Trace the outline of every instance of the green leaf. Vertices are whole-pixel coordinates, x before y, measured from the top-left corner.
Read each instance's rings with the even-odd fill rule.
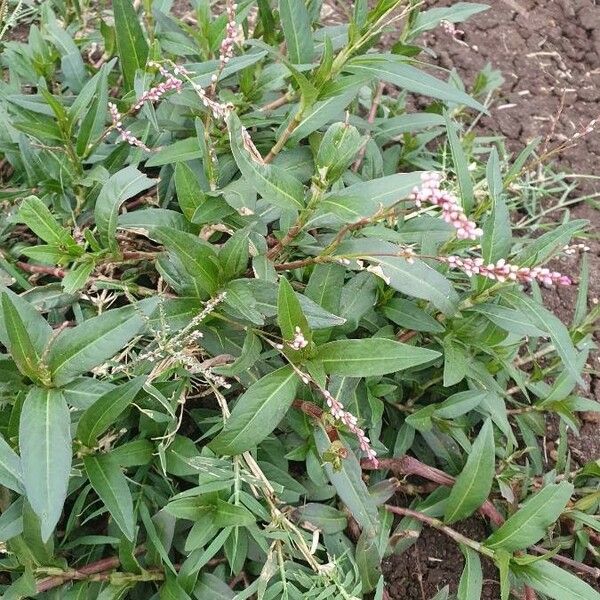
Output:
[[[72,252],[76,254],[82,252],[81,248],[77,245],[67,229],[61,226],[45,204],[40,199],[35,196],[29,196],[21,204],[18,215],[20,220],[24,223],[39,237],[47,243],[62,249],[65,253]]]
[[[396,297],[389,301],[382,309],[385,316],[396,324],[409,330],[429,332],[432,333],[443,333],[445,329],[443,325],[429,314],[417,307],[415,303],[405,299]]]
[[[34,381],[39,382],[47,378],[45,371],[40,364],[41,356],[37,351],[30,337],[26,327],[10,297],[6,293],[2,293],[1,298],[1,305],[4,324],[6,328],[8,341],[8,348],[15,363],[22,373]]]
[[[454,394],[448,398],[435,409],[435,415],[440,418],[447,419],[453,419],[469,412],[479,406],[485,397],[487,393],[474,390],[469,390]]]
[[[460,202],[468,215],[472,209],[474,204],[474,198],[473,185],[468,166],[468,161],[462,144],[457,132],[457,128],[456,124],[452,122],[446,112],[445,117],[446,130],[454,167],[460,191]]]
[[[126,89],[132,90],[134,86],[136,70],[145,68],[149,53],[149,49],[140,23],[140,19],[134,9],[131,0],[112,0],[115,26],[117,48]]]
[[[288,59],[295,64],[300,64],[311,63],[314,53],[314,45],[311,26],[310,19],[304,0],[279,0],[279,13],[287,47]]]
[[[483,227],[482,248],[482,254],[485,264],[494,263],[498,260],[507,256],[511,248],[512,242],[512,235],[509,212],[504,199],[502,195],[492,196],[493,207],[491,213],[485,222]]]
[[[184,162],[177,162],[175,169],[175,186],[179,205],[185,217],[191,221],[195,212],[206,200],[204,192],[200,186],[199,180],[189,165]]]
[[[41,389],[33,386],[29,392],[22,407],[19,429],[19,443],[23,472],[24,485],[28,502],[41,522],[41,534],[44,542],[49,539],[60,518],[67,493],[72,457],[69,410],[61,392],[54,389]]]
[[[518,292],[506,291],[503,295],[513,306],[514,308],[518,309],[530,320],[531,324],[548,334],[553,344],[565,367],[577,381],[583,385],[583,381],[577,359],[577,352],[574,346],[567,328],[555,315],[526,295]]]
[[[108,74],[114,65],[114,61],[108,64],[103,64],[100,70],[86,86],[93,85],[94,93],[92,101],[85,115],[82,120],[77,137],[76,149],[79,156],[84,156],[88,150],[90,144],[100,137],[104,128],[106,117],[108,98]]]
[[[444,517],[445,522],[453,523],[469,516],[482,505],[489,495],[495,473],[495,445],[492,421],[487,419],[472,446],[463,470],[456,479],[447,502]]]
[[[558,250],[563,248],[570,241],[574,234],[586,228],[589,223],[587,220],[579,220],[571,221],[554,227],[546,233],[535,239],[530,243],[517,255],[516,264],[524,266],[534,266],[544,262],[549,258]]]
[[[335,215],[344,223],[353,222],[372,215],[382,207],[387,208],[408,197],[413,188],[421,182],[421,172],[415,173],[401,173],[354,184],[340,191],[331,192],[322,199],[317,210],[317,215]]]
[[[190,276],[198,287],[207,295],[214,295],[219,286],[220,278],[220,271],[218,258],[211,245],[201,240],[197,236],[168,227],[159,227],[154,230],[154,233],[167,249],[179,259]]]
[[[65,293],[68,294],[72,294],[84,287],[87,282],[89,277],[94,270],[95,266],[92,262],[84,262],[68,272],[61,282]]]
[[[327,373],[357,377],[364,377],[392,373],[429,362],[439,357],[441,353],[431,350],[412,346],[384,338],[374,338],[370,339],[355,339],[339,340],[327,343],[319,347],[312,359],[315,364],[319,364]]]
[[[90,455],[83,458],[84,464],[90,483],[124,535],[128,540],[133,541],[135,533],[135,525],[132,496],[128,486],[127,481],[118,464],[110,454]]]
[[[97,440],[118,418],[131,403],[144,384],[146,377],[139,377],[128,382],[115,387],[102,395],[82,414],[77,427],[77,437],[85,446],[92,447],[96,444]]]
[[[223,272],[224,278],[230,280],[244,274],[247,268],[250,254],[249,251],[249,238],[247,229],[243,229],[235,232],[220,249],[219,254],[219,260]]]
[[[460,546],[465,558],[465,566],[461,576],[457,593],[457,600],[475,600],[481,597],[483,582],[483,576],[480,559],[476,551],[466,546]]]
[[[298,384],[298,379],[292,367],[287,365],[266,375],[252,385],[248,389],[238,400],[225,424],[224,428],[208,446],[216,453],[231,455],[240,454],[256,446],[270,434],[284,417],[294,400]]]
[[[189,137],[175,142],[162,148],[146,161],[146,167],[155,167],[170,164],[179,164],[186,161],[197,159],[202,157],[202,150],[199,145],[197,137]]]
[[[519,310],[510,308],[495,304],[481,304],[476,306],[472,307],[472,311],[485,315],[488,319],[499,327],[508,332],[523,336],[540,337],[546,337],[548,334],[532,324],[530,319],[526,314]]]
[[[484,542],[487,547],[493,549],[500,548],[508,552],[524,549],[538,542],[546,533],[547,528],[557,520],[566,506],[573,492],[573,485],[564,481],[557,484],[546,485],[543,489],[527,500],[522,507]]]
[[[438,99],[447,102],[467,106],[486,114],[486,108],[468,95],[453,86],[430,75],[419,69],[398,61],[391,55],[368,55],[353,58],[345,65],[345,70],[357,75],[367,75],[387,82],[407,91]]]
[[[441,115],[433,113],[416,113],[412,112],[394,117],[381,119],[375,121],[376,127],[374,138],[377,143],[382,144],[397,137],[400,139],[404,133],[414,133],[422,129],[428,129],[434,127],[438,127],[446,124],[445,118]]]
[[[519,581],[550,598],[557,600],[596,600],[600,599],[600,594],[579,577],[559,567],[548,560],[539,560],[530,564],[524,565],[511,564],[511,570]]]
[[[64,330],[54,340],[48,353],[48,363],[54,384],[58,386],[64,385],[79,375],[87,372],[113,356],[145,327],[148,315],[152,313],[160,301],[157,297],[132,305],[108,311],[97,317],[91,318],[74,328]]]
[[[355,550],[355,558],[358,568],[363,592],[369,592],[375,589],[377,583],[381,576],[380,564],[381,560],[379,554],[377,544],[377,537],[373,535],[367,530],[362,532],[357,542]]]
[[[296,328],[298,327],[309,344],[310,344],[312,336],[307,320],[304,314],[299,300],[291,285],[285,277],[281,277],[280,281],[278,297],[278,310],[277,319],[284,342],[288,344],[294,339],[296,332]]]
[[[8,488],[21,494],[24,490],[23,476],[22,472],[21,461],[19,457],[0,434],[0,485]]]
[[[444,387],[450,387],[460,382],[466,375],[468,368],[468,357],[463,349],[461,345],[457,344],[451,336],[446,336],[443,341],[444,355],[444,360],[443,383]]]
[[[364,531],[375,537],[379,524],[379,517],[375,501],[369,492],[362,478],[362,472],[359,461],[351,450],[347,448],[348,456],[342,460],[340,469],[336,470],[330,462],[323,461],[323,468],[329,480],[336,490],[341,500],[347,507],[350,513]],[[331,443],[325,432],[321,427],[316,427],[314,433],[316,446],[321,459],[330,449]]]
[[[40,356],[42,355],[53,333],[52,327],[49,324],[39,313],[34,306],[23,297],[16,294],[11,290],[0,284],[0,292],[7,295],[10,299],[26,329],[29,337],[35,349],[36,354]],[[10,346],[7,325],[4,319],[4,313],[0,309],[0,342],[6,346]]]
[[[268,202],[281,208],[298,210],[304,207],[304,187],[300,181],[282,169],[275,166],[259,162],[256,158],[252,158],[245,145],[246,136],[248,135],[243,128],[239,119],[234,112],[228,118],[229,137],[232,151],[235,161],[247,184],[251,186]]]
[[[118,213],[120,206],[127,200],[156,184],[156,180],[148,178],[133,165],[131,165],[113,174],[103,186],[97,198],[94,213],[97,230],[103,243],[114,252],[118,252],[118,244],[116,240]],[[116,0],[126,2],[129,0]]]
[[[455,313],[458,303],[458,295],[451,284],[443,275],[420,260],[414,260],[410,262],[403,258],[394,256],[400,250],[394,244],[367,239],[355,240],[351,244],[344,244],[337,250],[342,255],[346,250],[361,254],[361,258],[377,265],[372,271],[386,281],[390,286],[406,295],[430,301],[440,311],[450,315]],[[393,256],[377,256],[383,253]]]
[[[319,529],[323,534],[332,534],[339,533],[345,530],[347,526],[347,518],[345,514],[332,506],[324,504],[312,503],[307,503],[298,507],[296,514],[300,522],[307,522],[312,526]]]
[[[217,527],[240,526],[248,526],[253,524],[257,521],[255,517],[245,506],[231,504],[219,499],[216,503],[216,509],[214,513],[214,523]]]
[[[459,23],[464,21],[471,16],[480,12],[488,10],[490,6],[486,4],[467,2],[458,2],[448,7],[433,8],[418,13],[411,26],[409,32],[409,40],[412,40],[424,32],[438,27],[441,21],[447,21],[451,23]]]

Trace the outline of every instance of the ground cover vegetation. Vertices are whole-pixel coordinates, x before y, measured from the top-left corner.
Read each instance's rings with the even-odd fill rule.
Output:
[[[494,564],[502,598],[597,599],[600,465],[596,461],[574,469],[566,435],[578,431],[578,413],[598,411],[598,403],[580,394],[599,308],[587,310],[586,220],[570,219],[566,194],[556,207],[561,221],[548,223],[549,208],[523,202],[532,177],[558,152],[533,142],[517,154],[507,152],[499,136],[480,137],[473,132],[501,79],[490,67],[466,90],[458,73],[425,68],[419,38],[438,26],[455,36],[460,22],[487,9],[473,2],[428,9],[411,0],[355,1],[344,24],[326,24],[319,0],[196,1],[184,15],[168,0],[113,0],[111,5],[59,0],[30,6],[5,2],[0,100],[1,207],[0,228],[0,586],[4,598],[314,599],[388,598],[379,563],[390,554],[410,551],[422,528],[435,528],[459,545],[466,559],[455,598],[480,599],[484,585],[482,565]],[[541,287],[578,286],[574,319],[566,325],[543,306]],[[560,444],[549,462],[542,443],[548,417],[558,424]],[[563,273],[548,264],[562,254],[582,254],[580,272]],[[456,529],[474,515],[485,521],[486,536],[475,540]],[[395,39],[384,52],[379,43],[392,30]],[[594,130],[591,122],[570,143]],[[10,35],[25,25],[25,38]]]

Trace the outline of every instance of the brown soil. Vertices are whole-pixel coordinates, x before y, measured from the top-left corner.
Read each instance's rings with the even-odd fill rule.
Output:
[[[436,592],[446,586],[450,586],[450,592],[455,593],[464,563],[464,558],[458,546],[454,543],[449,543],[445,534],[434,529],[424,528],[416,544],[399,557],[393,555],[385,560],[382,566],[387,582],[386,588],[390,598],[408,600],[426,600],[434,596]],[[484,585],[481,598],[485,600],[493,600],[500,597],[497,571],[492,563],[483,562]],[[475,517],[455,526],[456,530],[472,539],[484,539],[486,535],[486,526],[481,519]]]

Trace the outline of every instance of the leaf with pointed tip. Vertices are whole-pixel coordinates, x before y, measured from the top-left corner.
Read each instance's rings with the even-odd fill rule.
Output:
[[[89,455],[84,457],[83,461],[90,483],[122,532],[128,540],[133,541],[135,533],[135,525],[132,496],[128,486],[127,481],[118,464],[113,458],[111,454]]]
[[[159,298],[152,298],[128,306],[108,311],[97,317],[91,318],[74,328],[64,330],[55,339],[50,347],[47,359],[54,384],[58,386],[64,385],[76,377],[87,372],[113,356],[145,327],[147,318],[154,310],[159,302]]]
[[[372,338],[370,339],[356,339],[338,340],[327,343],[319,347],[311,358],[314,363],[321,366],[326,373],[358,377],[364,377],[392,373],[413,367],[434,360],[440,356],[439,352],[424,348],[420,348],[383,338]]]
[[[142,376],[111,389],[101,396],[82,414],[77,427],[77,437],[84,445],[91,447],[95,445],[98,439],[118,418],[131,403],[144,384],[146,378]]]
[[[149,50],[140,22],[141,22],[133,7],[131,0],[112,0],[115,26],[116,41],[125,87],[130,90],[134,88],[136,70],[145,68]]]
[[[223,430],[213,439],[209,446],[215,453],[230,455],[240,454],[254,447],[269,435],[277,426],[290,408],[295,397],[298,381],[298,377],[291,366],[285,366],[266,375],[249,387],[247,391],[240,396],[224,426]]]
[[[1,306],[4,324],[6,328],[7,334],[8,348],[15,363],[21,372],[32,380],[38,382],[44,379],[44,371],[40,364],[41,355],[37,352],[28,331],[16,308],[8,294],[2,292],[1,299]]]
[[[487,419],[473,444],[464,468],[456,480],[447,501],[444,518],[445,522],[452,523],[465,518],[470,515],[483,504],[490,492],[495,472],[495,447],[492,420]]]
[[[229,136],[233,155],[236,163],[248,185],[252,186],[263,197],[266,202],[271,203],[281,208],[297,210],[302,209],[304,205],[304,187],[300,181],[281,168],[268,164],[263,164],[252,158],[244,145],[245,133],[240,120],[235,113],[231,113],[228,119]]]
[[[512,552],[526,548],[538,542],[546,533],[547,528],[557,520],[566,506],[573,492],[573,485],[565,481],[555,484],[549,484],[526,501],[523,506],[485,541],[485,546],[492,549],[499,548],[508,552]]]
[[[64,397],[59,390],[33,387],[29,392],[22,407],[19,429],[19,442],[23,472],[24,485],[29,503],[41,522],[41,533],[43,541],[48,541],[60,518],[67,493],[72,457],[70,426],[70,414]]]

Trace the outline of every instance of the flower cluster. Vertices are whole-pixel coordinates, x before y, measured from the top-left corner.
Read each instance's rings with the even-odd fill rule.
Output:
[[[234,46],[238,31],[238,27],[235,19],[236,15],[237,4],[231,3],[228,1],[226,9],[227,15],[227,22],[225,36],[221,43],[220,48],[219,61],[220,59],[220,71],[227,65],[233,56]],[[218,79],[218,74],[213,74],[212,79],[214,84]]]
[[[300,350],[304,348],[308,345],[308,341],[305,338],[299,326],[295,326],[295,334],[293,339],[289,345],[292,349],[296,350]]]
[[[444,220],[456,228],[458,239],[469,239],[474,240],[480,237],[483,233],[476,223],[468,219],[457,199],[453,194],[440,188],[441,180],[441,176],[437,173],[422,173],[421,178],[422,182],[420,187],[415,187],[410,197],[416,204],[419,208],[423,203],[438,206],[442,209],[442,216]]]
[[[161,74],[166,80],[153,87],[142,94],[132,109],[133,113],[139,111],[146,102],[156,102],[160,100],[162,96],[171,91],[181,92],[183,85],[183,81],[176,76],[182,71],[183,67],[174,67],[175,74],[171,73],[158,63],[154,62],[149,62],[148,66],[158,69]]]
[[[582,243],[577,243],[579,244],[565,245],[563,248],[564,253],[568,255],[574,255],[578,252],[590,252],[590,247]]]
[[[343,424],[357,437],[360,448],[368,459],[377,465],[377,453],[372,447],[369,439],[366,435],[364,430],[357,425],[357,418],[351,413],[346,411],[342,403],[337,399],[327,390],[322,389],[321,391],[331,412],[332,416]]]
[[[521,267],[508,263],[503,259],[498,260],[497,262],[486,265],[482,258],[461,258],[457,256],[449,256],[447,257],[440,257],[440,260],[446,263],[451,267],[461,270],[470,277],[475,274],[494,280],[501,282],[509,280],[525,283],[536,280],[546,286],[559,285],[569,286],[572,282],[568,276],[544,267]]]
[[[146,151],[150,152],[151,150],[145,143],[133,135],[130,130],[128,130],[123,127],[122,116],[117,107],[114,103],[110,102],[109,101],[108,106],[112,122],[112,126],[120,135],[122,140],[129,144],[140,148]]]

